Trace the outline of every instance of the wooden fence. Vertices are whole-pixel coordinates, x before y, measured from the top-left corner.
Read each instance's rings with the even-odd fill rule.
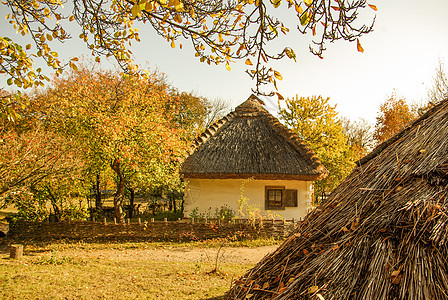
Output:
[[[261,237],[270,237],[278,239],[286,237],[294,231],[298,223],[293,221],[261,220],[234,220],[230,222],[226,221],[209,219],[199,221],[188,220],[187,219],[175,221],[141,221],[131,222],[127,219],[125,223],[117,224],[114,222],[92,222],[86,221],[56,222],[52,223],[44,222],[17,222],[10,226],[8,234],[11,238],[18,239],[30,239],[38,241],[45,241],[53,239],[88,240],[118,240],[163,241],[185,241],[204,240],[217,238],[244,239],[251,239]]]

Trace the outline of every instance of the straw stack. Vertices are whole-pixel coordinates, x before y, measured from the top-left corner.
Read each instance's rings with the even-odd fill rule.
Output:
[[[361,160],[351,174],[329,197],[324,204],[307,216],[295,233],[288,238],[275,252],[267,256],[235,283],[225,299],[406,299],[414,300],[433,299],[448,299],[448,100],[444,100],[393,137],[379,146],[370,154]]]

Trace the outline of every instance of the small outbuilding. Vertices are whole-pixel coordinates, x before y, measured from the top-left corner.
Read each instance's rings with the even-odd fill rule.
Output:
[[[182,166],[181,172],[187,185],[184,201],[184,217],[195,216],[214,217],[220,214],[230,214],[245,217],[249,214],[256,217],[294,219],[298,220],[306,215],[311,204],[313,189],[313,181],[326,177],[328,172],[310,147],[305,144],[297,135],[283,125],[263,107],[263,102],[257,97],[253,95],[232,112],[212,125],[196,139],[193,153],[187,157]]]

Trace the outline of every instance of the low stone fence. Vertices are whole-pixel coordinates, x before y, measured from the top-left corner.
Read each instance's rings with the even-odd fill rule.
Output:
[[[118,240],[163,241],[186,241],[203,240],[226,237],[239,240],[246,239],[251,239],[261,237],[271,237],[277,239],[285,238],[292,233],[299,223],[294,221],[260,220],[253,222],[250,220],[234,220],[230,222],[226,222],[219,220],[203,220],[200,222],[192,222],[191,220],[183,219],[185,220],[173,221],[128,222],[121,224],[102,222],[79,221],[47,223],[49,222],[17,222],[11,226],[7,235],[14,239],[30,239],[38,241],[45,241],[53,239],[92,240]]]

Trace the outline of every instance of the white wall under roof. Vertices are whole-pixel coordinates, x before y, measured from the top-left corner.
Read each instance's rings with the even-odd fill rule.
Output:
[[[311,205],[311,196],[313,192],[313,187],[312,182],[307,181],[285,180],[255,180],[233,179],[190,179],[186,178],[187,186],[184,198],[184,217],[191,217],[194,209],[197,213],[210,218],[214,218],[216,214],[216,209],[223,207],[229,208],[238,214],[239,208],[238,201],[243,195],[247,200],[247,205],[244,205],[243,215],[239,214],[238,217],[247,218],[249,213],[255,213],[269,219],[273,218],[277,219],[296,220],[303,219]],[[287,189],[296,189],[298,192],[298,207],[287,207],[283,210],[265,210],[265,186],[283,186]]]

